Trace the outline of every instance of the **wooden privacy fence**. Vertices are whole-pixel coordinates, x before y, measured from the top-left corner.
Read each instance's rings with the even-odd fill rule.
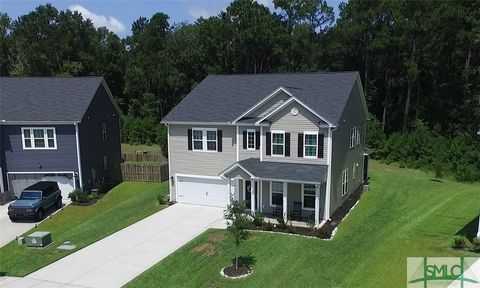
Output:
[[[122,153],[122,158],[124,162],[165,162],[165,159],[163,155],[157,154],[139,154],[141,153],[134,154],[130,154]]]
[[[136,163],[122,163],[121,166],[122,176],[124,181],[141,182],[159,182],[168,180],[168,163],[162,164]]]

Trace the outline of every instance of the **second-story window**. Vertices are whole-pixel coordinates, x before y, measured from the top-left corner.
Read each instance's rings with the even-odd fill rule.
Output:
[[[21,128],[22,132],[23,149],[27,150],[32,149],[56,149],[56,135],[55,128],[46,128],[35,127],[31,128]]]
[[[255,145],[256,141],[255,137],[256,131],[252,129],[253,130],[249,129],[247,131],[247,150],[255,150]]]
[[[102,137],[103,141],[106,141],[107,139],[107,128],[106,123],[102,123]]]
[[[272,155],[283,156],[285,155],[285,133],[282,131],[272,131]]]
[[[361,134],[361,127],[360,125],[357,129],[356,136],[356,145],[359,145],[360,144]]]
[[[193,150],[203,150],[203,130],[197,129],[193,129]]]
[[[193,151],[207,151],[216,152],[218,144],[217,133],[217,129],[213,128],[193,128],[192,133]]]
[[[307,158],[317,158],[317,148],[318,142],[317,138],[318,136],[316,132],[305,132],[304,135],[304,157]]]
[[[358,128],[354,127],[352,129],[351,127],[350,142],[350,148],[352,148],[356,146],[356,139],[357,129]]]

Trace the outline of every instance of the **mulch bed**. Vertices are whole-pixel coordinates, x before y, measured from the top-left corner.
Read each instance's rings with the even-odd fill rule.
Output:
[[[226,276],[234,278],[245,276],[249,275],[252,271],[250,267],[246,266],[240,266],[238,270],[236,268],[235,270],[235,265],[231,265],[233,266],[228,266],[223,269],[223,272]]]
[[[357,190],[350,194],[347,199],[331,217],[331,219],[324,224],[320,229],[316,229],[312,230],[308,228],[304,227],[289,226],[285,229],[280,229],[278,225],[272,224],[264,224],[263,226],[257,227],[254,226],[250,228],[251,230],[266,231],[285,233],[305,236],[312,237],[316,237],[322,239],[331,239],[333,232],[358,201],[363,193],[363,184]]]

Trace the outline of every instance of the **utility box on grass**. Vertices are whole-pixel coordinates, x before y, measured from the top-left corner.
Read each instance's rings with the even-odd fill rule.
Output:
[[[47,246],[52,243],[51,234],[50,232],[37,231],[29,235],[25,238],[26,240],[26,245],[29,247],[38,247],[42,248]]]

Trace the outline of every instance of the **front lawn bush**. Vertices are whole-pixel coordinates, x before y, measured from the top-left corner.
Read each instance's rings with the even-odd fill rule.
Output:
[[[480,237],[476,237],[472,242],[471,249],[472,252],[480,253]]]
[[[456,236],[454,239],[454,241],[452,247],[456,249],[464,249],[469,248],[470,244],[470,241],[464,236]]]
[[[264,223],[264,217],[261,213],[257,211],[258,212],[252,213],[253,223],[255,227],[259,227],[263,225]]]

